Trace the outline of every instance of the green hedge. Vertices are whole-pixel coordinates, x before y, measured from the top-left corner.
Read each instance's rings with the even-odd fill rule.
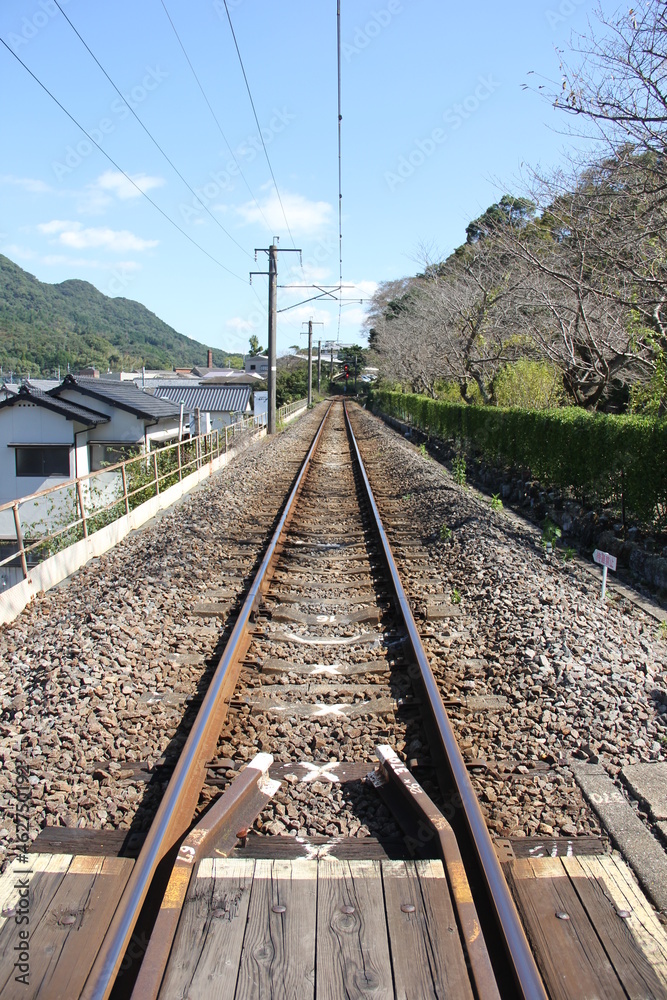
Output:
[[[578,498],[624,506],[628,517],[657,527],[667,524],[667,419],[596,414],[575,408],[535,411],[452,404],[413,394],[378,391],[372,395],[373,409],[405,421],[429,435],[451,441],[462,451],[477,454],[492,463],[524,469],[546,486],[572,490]]]

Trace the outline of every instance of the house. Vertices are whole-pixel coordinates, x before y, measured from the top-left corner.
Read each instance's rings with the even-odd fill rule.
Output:
[[[264,379],[268,379],[268,374],[269,362],[268,355],[262,354],[258,355],[246,355],[244,358],[244,368],[246,373],[255,373],[259,375]]]
[[[114,381],[68,375],[59,386],[49,392],[51,397],[92,409],[110,419],[89,435],[85,444],[88,453],[84,454],[77,448],[77,476],[89,471],[95,471],[124,458],[128,450],[150,451],[152,446],[161,445],[178,438],[180,407],[143,391],[130,381]]]
[[[141,391],[133,383],[103,382],[98,379],[68,375],[63,382],[45,391],[27,382],[16,391],[5,390],[6,398],[0,401],[0,503],[8,502],[99,469],[120,460],[132,451],[147,451],[154,445],[178,438],[180,408]]]
[[[82,450],[85,454],[88,435],[96,432],[99,426],[110,423],[108,415],[63,399],[59,399],[27,383],[0,402],[0,503],[8,502],[71,479],[77,475],[77,454]],[[84,472],[88,471],[87,460]]]
[[[151,389],[155,396],[179,407],[182,402],[184,414],[192,418],[198,409],[203,417],[207,413],[210,417],[209,426],[211,430],[221,429],[237,420],[242,416],[252,411],[251,402],[252,386],[247,384],[220,385],[216,384],[193,384],[186,381],[161,382]]]
[[[67,487],[21,505],[21,521],[25,538],[39,539],[59,525],[64,526],[77,516],[75,489],[67,484],[77,477],[116,463],[134,452],[150,451],[151,445],[164,443],[179,436],[180,407],[143,392],[130,382],[106,382],[99,379],[68,375],[65,380],[46,391],[28,382],[16,390],[6,389],[0,404],[0,506],[58,485]],[[16,536],[12,508],[0,512],[0,559],[16,553]],[[96,478],[94,487],[84,486],[86,497],[94,495],[98,501],[116,497],[118,474],[111,472]],[[13,585],[22,577],[16,561],[0,568],[0,588]]]

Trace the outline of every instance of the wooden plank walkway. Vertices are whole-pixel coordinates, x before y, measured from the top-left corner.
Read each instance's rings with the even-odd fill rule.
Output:
[[[79,996],[135,862],[127,858],[54,854],[28,854],[26,863],[13,862],[0,878],[0,999],[9,1000],[20,997],[30,1000],[72,1000]]]
[[[161,1000],[187,996],[190,1000],[333,1000],[371,998],[375,1000],[472,1000],[473,996],[442,864],[438,861],[406,861],[272,860],[234,858],[203,860],[193,878],[160,994]]]
[[[617,855],[586,856],[574,857],[519,859],[503,864],[504,869],[551,1000],[667,1000],[667,935],[624,861]]]

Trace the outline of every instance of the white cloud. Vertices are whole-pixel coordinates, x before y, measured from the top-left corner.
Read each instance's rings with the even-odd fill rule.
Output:
[[[4,175],[0,177],[0,183],[5,184],[9,184],[20,187],[30,193],[47,193],[52,192],[52,188],[44,182],[38,179],[17,177],[12,175]]]
[[[282,202],[290,227],[294,235],[307,236],[318,233],[330,223],[333,215],[333,206],[325,201],[310,201],[302,195],[282,192]],[[273,230],[283,230],[285,226],[283,211],[276,191],[273,188],[263,201],[245,203],[236,209],[246,224],[264,223],[264,216]]]
[[[74,227],[80,226],[80,223],[65,221],[67,220],[52,220],[52,221],[38,225],[39,231],[47,235],[57,234]]]
[[[52,220],[51,222],[40,224],[37,228],[46,235],[57,235],[59,244],[74,249],[104,248],[115,252],[142,251],[157,246],[159,241],[143,239],[126,230],[117,231],[106,227],[92,227],[84,228],[80,222],[71,222],[63,220]]]
[[[3,253],[11,258],[17,258],[25,260],[31,260],[36,258],[37,254],[32,249],[15,244],[11,244],[3,246]]]
[[[124,272],[133,272],[141,269],[141,264],[135,261],[107,262],[97,260],[93,258],[80,258],[70,257],[60,254],[55,254],[51,255],[46,255],[40,258],[41,262],[48,266],[63,266],[94,269],[104,271],[110,270]]]
[[[225,325],[228,329],[233,330],[239,333],[243,333],[253,330],[255,325],[253,321],[239,316],[235,316],[226,321]]]
[[[311,319],[316,323],[322,323],[325,329],[332,323],[332,316],[329,312],[322,309],[314,308],[314,303],[308,303],[290,310],[286,315],[292,322],[301,323],[306,323]],[[314,328],[314,340],[320,339],[317,332],[323,329],[318,326]]]
[[[161,187],[165,182],[163,178],[144,174],[131,175],[131,182],[122,172],[109,170],[103,173],[91,187],[114,193],[122,200],[140,197],[142,192],[145,193],[157,187]]]

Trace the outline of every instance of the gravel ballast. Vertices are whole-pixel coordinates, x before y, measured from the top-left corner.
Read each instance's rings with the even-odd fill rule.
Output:
[[[22,760],[29,773],[30,795],[18,808],[28,820],[32,840],[44,825],[108,829],[147,828],[164,783],[154,782],[148,794],[128,762],[153,764],[176,756],[196,712],[188,702],[199,693],[219,655],[224,621],[198,614],[194,608],[218,588],[232,596],[243,591],[244,581],[268,540],[270,529],[321,416],[321,408],[300,419],[275,438],[255,442],[203,486],[52,591],[35,600],[13,623],[0,628],[0,751],[4,764],[0,777],[0,860],[15,852],[17,795],[17,765]]]
[[[568,761],[587,761],[601,765],[623,791],[619,775],[624,766],[667,759],[667,647],[657,622],[626,600],[601,602],[599,582],[557,554],[546,556],[538,529],[503,510],[496,510],[476,491],[456,484],[449,473],[372,415],[355,407],[353,423],[362,440],[362,452],[408,592],[416,605],[439,598],[451,603],[458,617],[422,623],[421,630],[444,698],[452,700],[473,694],[507,698],[506,707],[475,712],[451,704],[449,711],[491,829],[501,836],[567,836],[597,832],[598,822],[577,788]],[[409,544],[407,525],[413,525]]]

